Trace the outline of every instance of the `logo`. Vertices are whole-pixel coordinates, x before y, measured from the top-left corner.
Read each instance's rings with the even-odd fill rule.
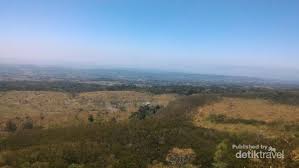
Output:
[[[231,148],[238,151],[235,154],[236,158],[241,159],[284,159],[284,150],[279,151],[275,148],[271,146],[265,145],[249,145],[241,144],[237,145],[233,144]]]

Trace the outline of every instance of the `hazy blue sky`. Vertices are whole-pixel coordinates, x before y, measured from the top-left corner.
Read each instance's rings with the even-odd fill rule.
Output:
[[[38,64],[51,65],[114,67],[129,67],[158,69],[205,73],[210,73],[272,77],[284,79],[299,79],[299,0],[165,0],[83,0],[79,1],[73,0],[0,0],[0,63]]]

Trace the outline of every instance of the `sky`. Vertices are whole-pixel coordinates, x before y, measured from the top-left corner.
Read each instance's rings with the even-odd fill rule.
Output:
[[[293,0],[87,0],[0,0],[0,64],[24,64],[53,65],[79,67],[121,67],[175,71],[211,74],[250,76],[294,80],[299,80],[299,0]]]

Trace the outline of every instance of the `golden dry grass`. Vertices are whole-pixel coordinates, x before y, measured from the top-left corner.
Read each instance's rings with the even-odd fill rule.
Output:
[[[198,109],[193,118],[194,124],[198,126],[215,129],[223,131],[234,132],[248,132],[257,133],[271,137],[274,136],[278,136],[285,133],[278,130],[273,129],[268,127],[267,124],[263,125],[254,125],[238,123],[213,123],[207,120],[208,116],[211,114],[221,114],[226,116],[230,118],[239,119],[251,120],[252,119],[258,121],[263,121],[267,123],[280,122],[291,123],[289,122],[298,123],[299,121],[299,110],[298,106],[287,105],[279,104],[275,104],[269,101],[261,99],[230,98],[223,98],[223,100],[219,102],[213,104],[198,108]]]
[[[102,120],[108,120],[114,118],[117,120],[124,120],[128,118],[132,112],[135,112],[143,103],[148,102],[165,106],[169,103],[167,102],[174,100],[176,96],[171,94],[159,95],[153,95],[148,93],[144,93],[132,91],[107,91],[89,92],[72,95],[68,93],[61,92],[41,91],[10,91],[8,92],[0,92],[0,125],[3,124],[8,120],[13,119],[21,122],[26,116],[28,116],[33,119],[35,125],[39,125],[43,127],[53,127],[66,125],[83,122],[87,122],[88,115],[91,114],[97,119]]]

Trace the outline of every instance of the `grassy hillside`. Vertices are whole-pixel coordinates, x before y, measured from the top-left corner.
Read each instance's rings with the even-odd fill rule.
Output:
[[[7,121],[12,120],[13,122],[20,123],[24,122],[28,118],[33,121],[34,127],[40,127],[45,128],[66,126],[75,125],[88,122],[88,116],[92,115],[94,119],[98,121],[105,120],[127,120],[131,113],[137,111],[138,107],[147,102],[163,106],[167,105],[169,101],[174,100],[176,96],[172,94],[155,95],[131,91],[109,91],[87,92],[74,94],[62,92],[40,91],[10,91],[8,92],[0,92],[0,120],[1,130],[3,131]]]
[[[45,129],[27,129],[13,133],[0,141],[0,166],[20,167],[29,168],[42,167],[73,168],[88,168],[113,167],[119,168],[172,167],[193,167],[210,168],[225,165],[230,168],[236,168],[245,167],[249,168],[266,167],[283,167],[298,168],[299,144],[298,137],[294,128],[289,129],[288,135],[282,136],[267,136],[254,131],[244,131],[249,126],[256,130],[265,127],[270,127],[269,131],[283,132],[276,121],[280,116],[277,112],[284,112],[285,124],[297,121],[292,110],[295,106],[276,105],[272,106],[268,101],[260,100],[229,98],[223,98],[216,95],[196,95],[179,97],[173,101],[173,95],[152,96],[134,92],[99,92],[94,93],[84,93],[77,95],[66,95],[62,93],[50,93],[54,95],[58,94],[61,99],[74,100],[73,104],[80,103],[86,109],[97,107],[98,100],[129,100],[135,102],[150,101],[167,105],[156,113],[142,120],[130,119],[125,122],[116,122],[112,120],[94,122],[87,124],[82,123],[75,125]],[[236,159],[234,154],[235,150],[231,149],[232,144],[265,144],[273,146],[280,150],[284,149],[285,159]],[[224,126],[231,125],[236,128],[243,125],[244,128],[233,130]],[[269,117],[262,110],[272,110],[273,116]],[[12,92],[3,94],[7,101],[13,99],[5,94],[17,94]],[[64,107],[61,101],[50,101],[58,106]],[[42,101],[42,97],[37,100]],[[284,111],[274,111],[280,109]],[[255,116],[260,114],[260,118]]]
[[[195,125],[208,128],[212,128],[217,130],[233,132],[247,132],[259,134],[270,137],[272,136],[276,137],[283,136],[297,136],[299,135],[297,131],[299,127],[299,106],[295,105],[278,104],[267,100],[261,99],[229,98],[224,98],[223,100],[214,104],[208,105],[198,108],[198,109],[193,118]]]

